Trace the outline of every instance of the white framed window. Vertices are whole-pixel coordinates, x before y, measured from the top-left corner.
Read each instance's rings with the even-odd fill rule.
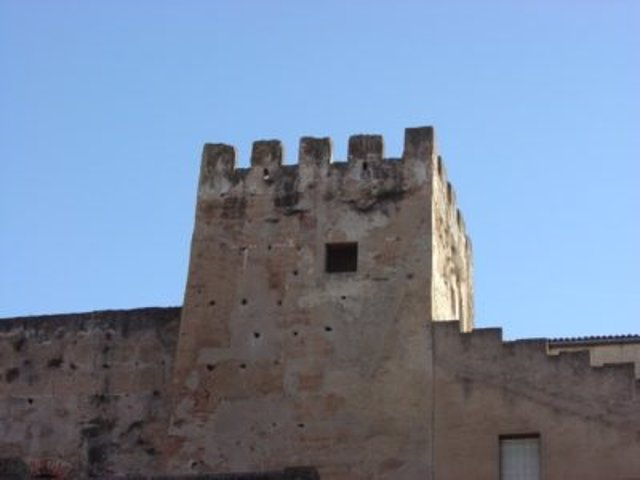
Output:
[[[499,437],[500,451],[500,480],[541,480],[540,457],[540,438],[539,434],[526,434],[524,435],[502,435]]]

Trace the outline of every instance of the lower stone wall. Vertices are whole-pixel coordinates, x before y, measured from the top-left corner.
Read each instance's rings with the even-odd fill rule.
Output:
[[[435,378],[435,422],[433,427],[435,476],[438,480],[469,478],[478,480],[499,478],[500,438],[533,435],[539,437],[542,479],[612,480],[640,478],[640,384],[635,380],[633,364],[622,364],[595,368],[591,366],[588,351],[547,356],[545,339],[503,342],[500,329],[480,329],[460,334],[457,322],[433,324]]]
[[[168,388],[176,345],[180,308],[162,308],[0,320],[0,478],[83,478],[229,480],[318,480],[316,468],[298,468],[252,473],[171,476],[167,466],[166,438],[170,410]],[[427,361],[433,363],[433,376],[428,378],[429,394],[433,396],[433,415],[415,428],[429,432],[433,450],[433,478],[440,480],[468,478],[479,480],[498,478],[500,438],[535,434],[540,442],[542,479],[630,480],[640,478],[640,384],[635,378],[632,364],[592,368],[588,352],[570,352],[548,357],[546,339],[503,342],[500,329],[480,329],[461,334],[457,322],[441,322],[430,325]],[[358,454],[353,454],[344,465],[352,470],[352,478],[359,478]],[[298,450],[275,463],[300,465]],[[412,433],[407,429],[405,449],[412,449]],[[344,478],[327,470],[322,479]],[[412,417],[416,411],[404,410],[394,414]],[[395,477],[413,480],[414,474]]]
[[[180,308],[152,308],[126,311],[104,311],[91,313],[8,319],[0,320],[0,450],[2,457],[21,459],[28,464],[32,475],[47,475],[51,478],[107,477],[114,474],[157,473],[160,454],[159,442],[164,438],[168,420],[168,387],[173,363],[180,312]]]

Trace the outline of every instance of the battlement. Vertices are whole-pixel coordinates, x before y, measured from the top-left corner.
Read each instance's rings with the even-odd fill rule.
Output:
[[[237,168],[237,155],[234,147],[226,144],[205,144],[203,153],[199,186],[199,195],[226,195],[239,187],[248,187],[253,191],[263,188],[277,188],[279,183],[286,181],[296,181],[298,189],[309,187],[318,176],[331,177],[339,177],[364,181],[387,180],[392,177],[400,183],[407,182],[406,188],[413,181],[426,181],[425,165],[432,169],[433,162],[436,157],[436,147],[434,130],[431,126],[405,129],[404,151],[400,158],[384,158],[384,141],[382,135],[354,135],[349,138],[347,162],[334,162],[333,145],[330,138],[301,137],[299,145],[297,165],[284,165],[284,148],[280,140],[260,140],[253,143],[249,168]],[[418,177],[401,174],[417,166]]]
[[[566,351],[550,355],[548,349],[549,340],[545,338],[532,338],[507,341],[503,340],[501,328],[483,328],[460,334],[460,325],[456,322],[439,322],[433,324],[435,350],[443,369],[456,372],[476,381],[480,379],[492,385],[509,390],[513,394],[524,394],[538,402],[554,405],[572,412],[597,418],[602,404],[620,406],[620,417],[638,403],[640,383],[636,381],[633,362],[629,360],[620,360],[614,363],[593,364],[589,350]],[[610,420],[615,418],[612,406]],[[583,395],[585,391],[590,392],[588,396]]]

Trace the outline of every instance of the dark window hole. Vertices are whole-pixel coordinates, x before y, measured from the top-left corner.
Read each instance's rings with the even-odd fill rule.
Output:
[[[33,398],[28,398],[28,402],[29,404],[33,404],[34,401]]]
[[[211,300],[210,302],[209,300],[209,305],[212,306],[216,305],[216,304],[215,300]]]
[[[362,165],[362,169],[363,171],[367,171],[368,169],[368,164],[367,162],[363,162]]]
[[[278,300],[277,303],[278,306],[282,306],[282,300]]]
[[[343,294],[340,298],[343,300],[346,300],[347,297],[344,295]]]
[[[296,426],[298,426],[298,428],[304,428],[305,426],[305,424],[304,423],[300,423]]]
[[[246,298],[243,298],[241,302],[242,305],[246,305],[248,302]]]
[[[254,332],[253,334],[254,338],[258,339],[259,337],[260,339],[261,335],[259,332]]]
[[[333,331],[333,328],[330,326],[325,326],[324,330],[327,332],[329,332]]]
[[[299,270],[293,270],[293,272],[292,272],[294,276],[297,276],[299,272],[297,271]]]
[[[353,272],[357,271],[358,253],[358,244],[355,242],[351,242],[347,243],[329,243],[325,245],[325,272],[330,273]]]
[[[241,363],[243,364],[240,364],[240,369],[244,369],[243,370],[247,368],[247,365],[245,363]]]
[[[266,168],[264,168],[263,171],[263,175],[265,179],[268,178],[269,178],[269,170]]]
[[[102,368],[107,369],[111,368],[110,367],[108,363],[104,363],[103,365],[102,363]]]
[[[292,332],[293,336],[298,336],[299,334],[299,332],[298,331],[294,331]]]
[[[215,369],[215,365],[211,364],[207,364],[206,367],[207,370],[211,372],[212,371]]]

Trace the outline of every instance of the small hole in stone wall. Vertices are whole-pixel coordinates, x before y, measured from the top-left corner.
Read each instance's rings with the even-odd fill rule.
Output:
[[[13,344],[14,350],[17,351],[21,351],[24,346],[26,342],[26,339],[23,337],[18,338]]]
[[[299,334],[299,332],[298,331],[294,331],[292,332],[293,336],[298,336]]]
[[[414,274],[412,273],[408,273],[406,276],[407,279],[412,279],[414,278]]]
[[[243,364],[240,364],[240,369],[244,369],[243,370],[247,368],[247,365],[245,363],[241,363]]]
[[[368,169],[368,164],[366,161],[362,163],[362,169],[363,171],[367,171]]]
[[[269,244],[267,248],[270,252],[272,250],[272,246]]]
[[[279,425],[275,422],[272,422],[271,426],[274,428],[275,428]]]
[[[297,271],[299,270],[293,270],[293,272],[292,272],[294,276],[297,276],[299,272]]]
[[[105,335],[106,340],[108,340],[108,341],[112,339],[112,334],[109,332],[108,331]]]
[[[324,329],[326,332],[330,332],[334,330],[333,329],[331,326],[325,326]]]
[[[254,338],[259,339],[261,336],[262,335],[258,332],[254,332],[253,334]]]
[[[263,171],[263,177],[266,179],[270,178],[269,177],[269,170],[266,168],[264,168]]]
[[[76,370],[77,368],[76,364],[72,362],[69,364],[69,368],[72,370]]]
[[[215,365],[211,364],[207,364],[206,367],[207,370],[211,372],[212,371],[215,369]]]
[[[273,364],[276,365],[280,365],[280,361],[278,360],[274,360]]]
[[[442,166],[443,168],[442,162],[442,158],[443,157],[439,156],[437,158],[437,167],[438,175],[441,176],[442,176]]]
[[[211,300],[210,302],[209,300],[209,305],[212,306],[216,305],[216,304],[215,300]]]
[[[298,428],[304,428],[305,426],[305,424],[303,423],[298,423]]]
[[[241,302],[242,305],[246,305],[248,302],[246,298],[243,298]]]
[[[27,400],[29,404],[33,404],[34,401],[33,398],[28,398],[28,400]]]
[[[158,397],[160,396],[160,392],[157,390],[153,390],[152,394],[154,397]]]
[[[102,363],[102,368],[105,369],[109,369],[110,367],[108,363],[104,363],[103,365]]]
[[[346,300],[347,297],[344,295],[343,294],[340,298],[343,300]]]
[[[277,303],[278,306],[282,306],[282,300],[278,300]]]

